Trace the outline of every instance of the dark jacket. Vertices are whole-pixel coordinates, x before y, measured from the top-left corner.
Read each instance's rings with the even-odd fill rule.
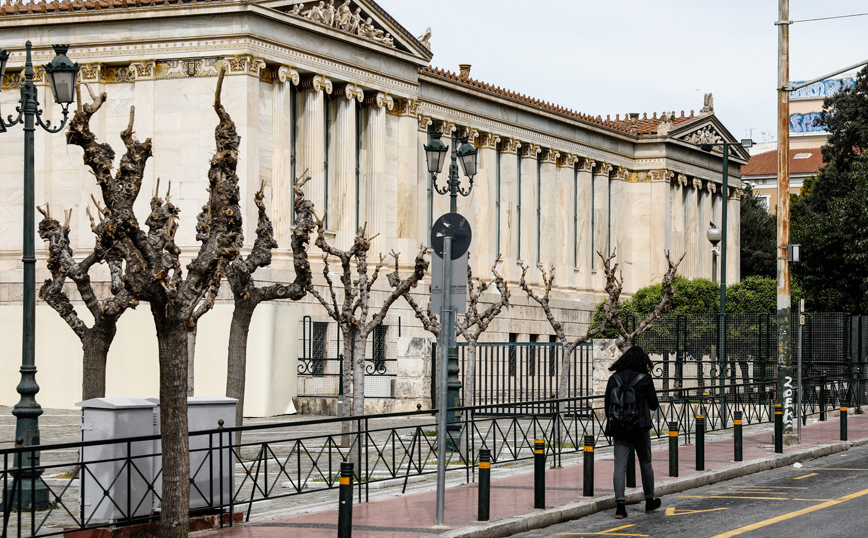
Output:
[[[640,431],[647,431],[652,428],[651,411],[659,408],[659,402],[656,393],[651,375],[647,374],[638,382],[634,389],[641,406],[641,411],[639,425]],[[617,386],[617,381],[613,378],[617,375],[620,377],[623,385],[629,384],[639,373],[629,369],[612,374],[608,381],[605,394],[605,408],[607,417],[610,405],[610,396],[613,389]],[[617,427],[612,427],[607,419],[605,434],[608,436],[622,436],[628,432],[617,431]]]

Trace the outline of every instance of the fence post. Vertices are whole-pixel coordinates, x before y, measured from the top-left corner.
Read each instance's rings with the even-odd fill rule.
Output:
[[[534,508],[545,508],[545,440],[534,440]]]
[[[354,463],[343,461],[340,466],[339,489],[338,538],[351,538],[352,534],[353,485],[352,484],[354,472]]]
[[[775,404],[775,413],[774,437],[775,453],[783,453],[783,416],[781,404]]]
[[[583,473],[583,496],[594,496],[594,436],[590,435],[584,435],[584,450]]]
[[[742,418],[742,411],[735,411],[733,416],[734,434],[734,461],[738,462],[743,460],[743,441]]]
[[[696,419],[696,463],[696,471],[704,471],[704,444],[705,422],[705,416],[697,416]]]
[[[847,424],[848,418],[848,408],[844,406],[840,406],[840,441],[848,441],[848,428]]]
[[[820,377],[820,400],[819,404],[820,408],[820,414],[819,421],[827,421],[826,404],[827,396],[826,394],[825,377]]]
[[[678,477],[678,421],[669,421],[669,476],[674,477]]]
[[[478,521],[488,521],[490,517],[490,449],[480,449],[479,454],[479,465],[478,500]]]
[[[629,449],[629,453],[626,472],[626,486],[631,488],[636,487],[636,467],[635,448],[632,442]]]

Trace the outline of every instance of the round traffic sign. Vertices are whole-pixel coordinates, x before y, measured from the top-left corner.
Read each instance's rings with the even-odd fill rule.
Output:
[[[448,236],[452,238],[451,259],[454,260],[460,258],[469,248],[471,241],[472,233],[469,221],[464,217],[457,213],[447,213],[438,218],[432,227],[431,234],[431,241],[432,247],[437,256],[443,259],[443,250],[444,238]]]

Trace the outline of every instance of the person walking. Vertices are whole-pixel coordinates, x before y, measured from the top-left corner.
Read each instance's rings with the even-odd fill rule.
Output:
[[[614,438],[614,474],[613,478],[616,504],[615,518],[622,519],[627,517],[625,502],[625,488],[627,465],[632,444],[639,461],[642,482],[645,499],[645,514],[652,513],[661,506],[661,499],[654,497],[654,478],[649,430],[652,428],[651,411],[658,409],[659,403],[651,376],[652,362],[647,354],[640,346],[632,346],[626,351],[608,369],[614,373],[609,378],[605,394],[605,409],[607,420],[605,435]]]

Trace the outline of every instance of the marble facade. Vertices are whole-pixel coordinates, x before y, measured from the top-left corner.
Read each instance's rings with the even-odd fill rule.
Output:
[[[660,280],[666,268],[664,249],[685,258],[679,272],[688,277],[710,277],[711,253],[705,234],[710,219],[718,222],[722,204],[728,204],[729,282],[738,281],[740,167],[748,158],[740,153],[730,156],[730,189],[721,193],[721,154],[703,152],[691,141],[699,135],[734,139],[712,111],[686,115],[593,117],[513,93],[469,78],[430,67],[431,52],[372,1],[354,0],[348,7],[371,19],[374,29],[350,31],[352,23],[301,16],[315,4],[290,0],[253,3],[230,0],[201,0],[192,4],[168,1],[155,5],[112,2],[110,9],[82,8],[74,13],[49,9],[0,9],[4,31],[0,45],[12,53],[0,96],[0,108],[7,116],[15,107],[25,40],[33,41],[36,65],[51,60],[50,43],[70,43],[70,57],[82,65],[81,79],[110,99],[95,119],[94,132],[118,149],[131,104],[136,106],[136,134],[154,139],[154,152],[136,208],[143,215],[158,177],[164,187],[171,180],[173,200],[182,210],[177,243],[187,253],[195,252],[195,217],[205,197],[206,175],[214,144],[213,92],[220,67],[228,69],[223,100],[242,137],[239,168],[246,241],[252,245],[256,224],[253,194],[262,182],[280,246],[269,269],[256,274],[260,281],[291,281],[293,276],[289,239],[292,227],[292,178],[306,170],[313,176],[305,189],[321,216],[327,209],[329,237],[340,246],[348,246],[358,225],[376,237],[372,254],[396,250],[409,265],[420,243],[427,243],[431,223],[448,210],[449,201],[432,190],[422,147],[432,131],[468,136],[479,149],[479,171],[470,197],[458,199],[458,211],[471,220],[474,233],[470,262],[475,275],[485,276],[497,257],[512,288],[512,307],[493,323],[483,339],[505,341],[512,332],[522,341],[552,332],[541,310],[528,302],[517,286],[521,262],[530,265],[531,285],[542,285],[536,265],[555,266],[554,303],[572,336],[584,330],[596,303],[603,299],[605,278],[595,251],[617,248],[627,294]],[[85,209],[98,189],[81,163],[80,149],[66,145],[62,136],[36,132],[36,203],[74,210],[70,236],[79,255],[93,246]],[[0,305],[20,300],[22,132],[13,128],[0,136]],[[428,402],[423,367],[399,368],[397,410]],[[428,336],[401,300],[388,315],[393,323],[400,317],[404,338]],[[298,304],[298,317],[325,315],[310,297]],[[40,96],[48,118],[58,121],[59,108],[45,103],[45,81],[40,79]],[[37,243],[40,281],[46,277],[44,245]],[[373,304],[379,304],[387,285],[383,278],[374,289]],[[311,253],[318,285],[322,284],[320,255]],[[427,284],[415,290],[424,305]],[[77,348],[69,356],[80,361]]]

